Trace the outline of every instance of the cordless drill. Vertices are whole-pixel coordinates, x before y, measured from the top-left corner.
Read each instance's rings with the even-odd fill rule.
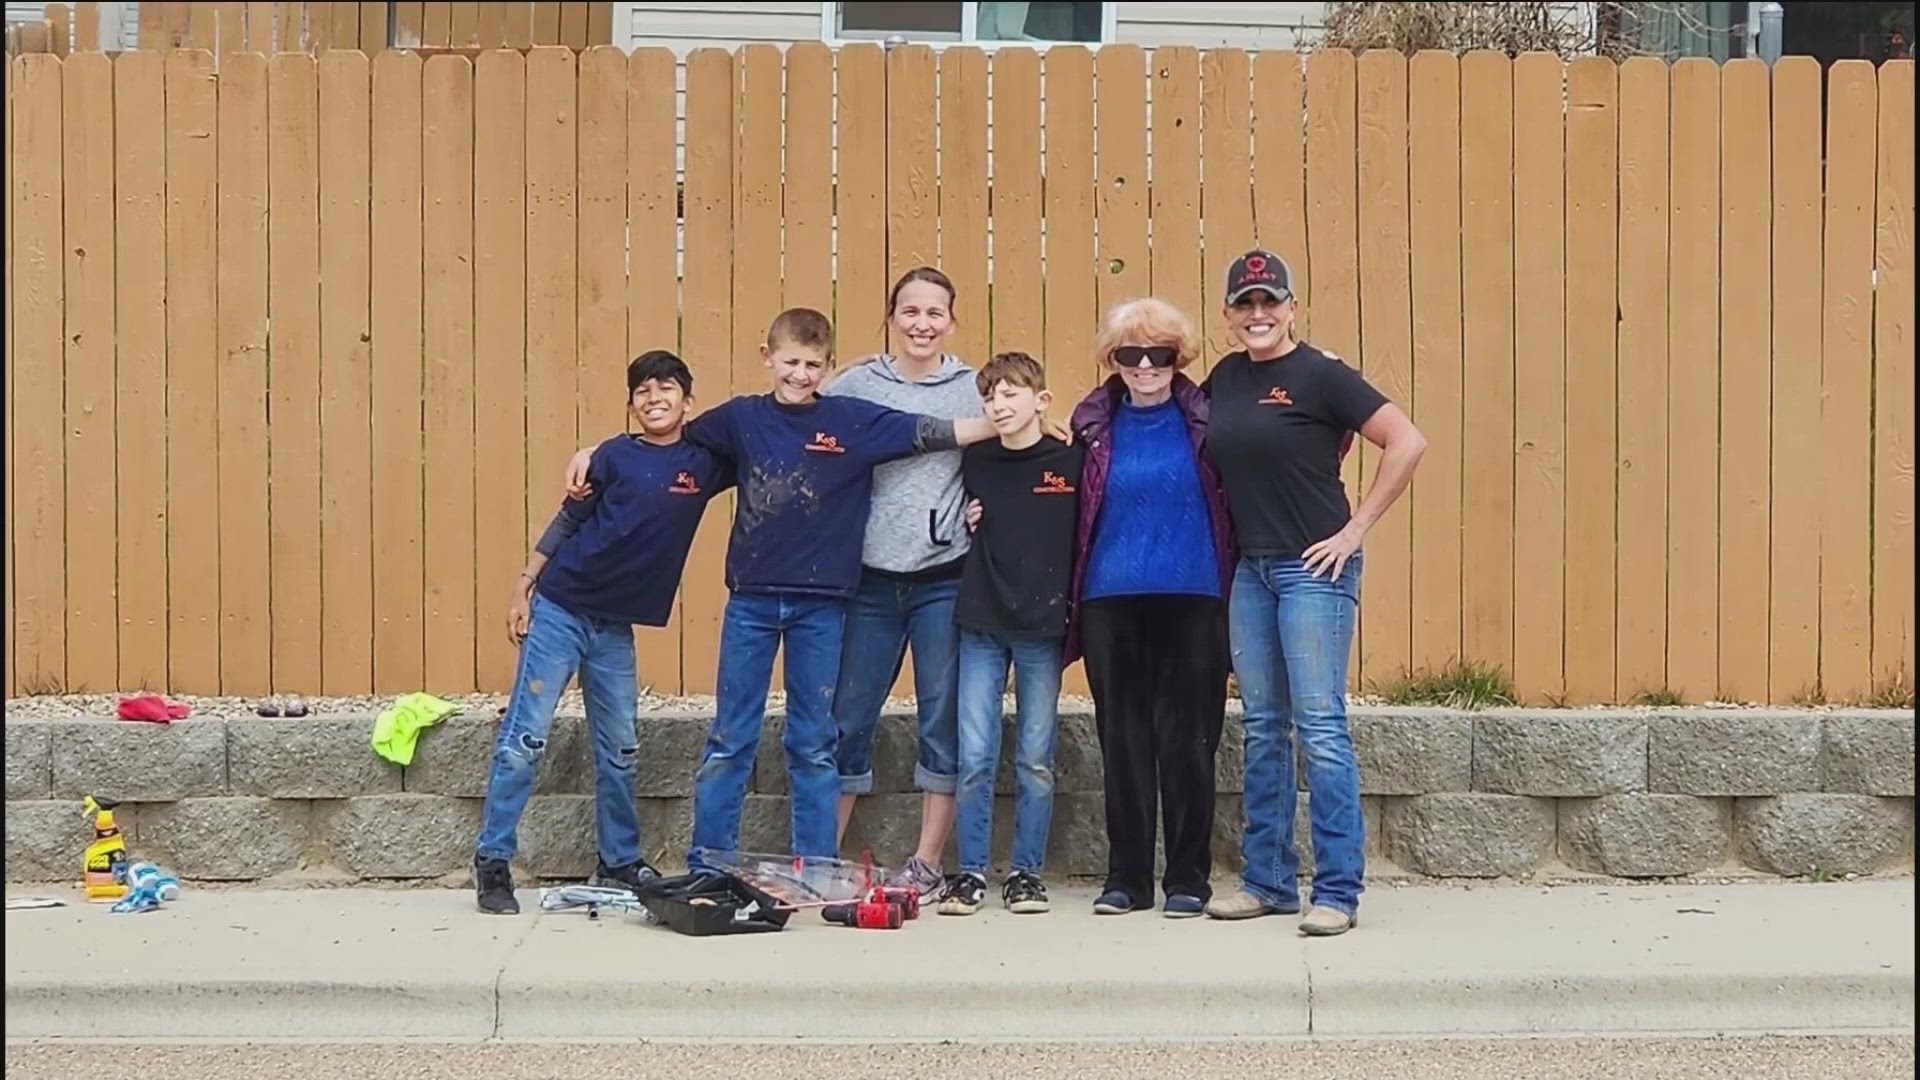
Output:
[[[829,922],[862,929],[898,929],[902,927],[905,917],[902,907],[892,902],[870,899],[861,901],[829,905],[823,908],[823,917]]]

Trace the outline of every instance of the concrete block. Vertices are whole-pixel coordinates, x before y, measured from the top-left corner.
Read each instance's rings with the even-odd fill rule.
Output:
[[[1473,790],[1515,795],[1567,797],[1601,796],[1647,789],[1647,720],[1641,715],[1522,714],[1476,717],[1473,721]]]
[[[317,832],[331,860],[357,876],[368,878],[410,878],[433,877],[458,871],[471,865],[481,817],[481,801],[432,795],[396,794],[359,797],[329,804],[316,804]]]
[[[1244,796],[1239,795],[1222,795],[1217,799],[1213,843],[1216,888],[1230,887],[1239,881],[1243,865],[1242,855],[1245,826]],[[1315,860],[1311,828],[1310,795],[1303,789],[1297,794],[1293,833],[1295,852],[1299,861],[1299,880],[1303,886],[1310,884]],[[1385,799],[1363,795],[1361,802],[1365,834],[1364,849],[1369,857],[1380,853],[1380,823]]]
[[[921,819],[922,795],[887,792],[864,796],[857,803],[841,845],[843,858],[858,860],[870,854],[875,861],[889,868],[900,866],[917,848]],[[958,850],[949,843],[949,865]]]
[[[1856,795],[1803,793],[1736,801],[1735,831],[1742,861],[1755,868],[1786,876],[1868,874],[1896,865],[1904,856],[1913,822],[1913,800]]]
[[[450,717],[422,733],[413,761],[404,771],[403,785],[406,792],[483,799],[487,791],[501,720],[500,716],[462,715]],[[535,794],[590,794],[594,788],[590,744],[582,717],[557,716],[552,723],[535,788]]]
[[[136,833],[138,857],[156,862],[186,879],[221,881],[253,881],[299,867],[308,838],[310,802],[248,797],[191,799],[143,807]]]
[[[1820,719],[1814,714],[1754,711],[1692,711],[1656,714],[1649,720],[1648,789],[1655,792],[1713,796],[1751,796],[1819,790]]]
[[[226,788],[226,727],[223,719],[197,718],[166,724],[114,721],[75,721],[50,724],[53,796],[77,799],[89,794],[119,801],[163,802],[195,797],[224,795]]]
[[[1244,790],[1245,760],[1245,740],[1244,717],[1236,712],[1227,718],[1223,726],[1220,742],[1215,758],[1215,794],[1237,795]],[[1101,761],[1101,749],[1098,743],[1097,732],[1089,716],[1087,734],[1090,750],[1096,761]],[[1103,786],[1097,782],[1086,790],[1101,791]],[[1103,769],[1099,776],[1103,778]]]
[[[1055,746],[1055,794],[1103,793],[1103,758],[1092,713],[1075,711],[1061,715],[1057,722]],[[996,779],[996,791],[1002,795],[1015,794],[1013,759],[1016,734],[1015,723],[1010,714],[1003,727],[1001,751]],[[1224,735],[1220,757],[1223,766],[1229,756]],[[1233,781],[1237,790],[1237,773]]]
[[[84,849],[95,837],[91,822],[78,801],[52,800],[48,801],[9,801],[5,808],[5,874],[8,881],[32,882],[65,881],[77,884],[82,880]],[[124,832],[138,818],[138,807],[124,807],[116,811],[116,818]]]
[[[366,794],[396,793],[402,790],[402,769],[379,756],[370,746],[371,720],[358,717],[309,717],[303,718],[240,718],[227,721],[228,787],[233,794],[286,799],[342,798]]]
[[[872,794],[899,793],[917,793],[914,777],[918,754],[917,720],[912,714],[888,713],[881,716],[875,733],[871,759],[874,775]],[[789,790],[785,752],[781,742],[784,734],[784,716],[768,719],[758,749],[753,788],[758,793],[785,795]]]
[[[706,738],[711,725],[707,719],[647,717],[641,721],[638,733],[639,754],[635,790],[639,796],[654,798],[691,796],[694,777],[703,755]]]
[[[664,872],[677,872],[685,867],[686,853],[690,844],[692,821],[692,800],[688,798],[640,798],[638,802],[640,813],[643,857],[652,865]]]
[[[1438,793],[1388,800],[1384,825],[1387,854],[1392,860],[1416,872],[1439,877],[1490,877],[1517,876],[1529,873],[1552,852],[1555,829],[1555,810],[1551,800],[1489,793]]]
[[[1562,857],[1570,864],[1582,870],[1629,878],[1677,876],[1699,872],[1723,864],[1730,849],[1731,804],[1726,800],[1679,795],[1635,793],[1588,799],[1571,799],[1560,802],[1559,834]]]
[[[530,798],[519,823],[517,865],[534,878],[566,878],[583,880],[594,870],[597,859],[597,842],[595,798],[587,795],[544,795]]]
[[[1472,717],[1455,714],[1413,715],[1383,715],[1352,713],[1348,721],[1360,769],[1361,791],[1367,795],[1413,795],[1470,789],[1474,750]]]
[[[5,797],[8,801],[48,799],[52,789],[51,729],[47,723],[25,721],[6,721],[5,726]]]
[[[1911,712],[1862,714],[1834,713],[1822,717],[1822,789],[1828,792],[1911,798],[1915,795],[1915,718]],[[11,771],[11,737],[9,741],[9,778]]]

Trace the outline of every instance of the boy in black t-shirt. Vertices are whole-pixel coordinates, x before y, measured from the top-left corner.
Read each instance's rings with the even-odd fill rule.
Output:
[[[1062,651],[1068,616],[1083,449],[1043,434],[1042,421],[1051,399],[1040,364],[1026,353],[999,353],[979,372],[976,382],[999,439],[974,445],[963,453],[963,482],[980,510],[980,520],[963,572],[955,619],[960,629],[958,839],[960,873],[950,880],[937,907],[941,914],[966,915],[978,911],[983,901],[991,846],[994,788],[1002,734],[1004,693],[1010,663],[1014,671],[1016,700],[1015,827],[1010,871],[1003,887],[1003,903],[1016,914],[1048,911],[1048,899],[1039,872],[1044,859],[1052,812],[1053,768]]]

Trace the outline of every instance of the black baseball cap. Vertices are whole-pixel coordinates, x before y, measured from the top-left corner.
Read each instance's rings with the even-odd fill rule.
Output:
[[[1278,255],[1258,248],[1244,254],[1233,263],[1227,274],[1225,302],[1230,305],[1253,291],[1266,291],[1283,301],[1293,296],[1291,267]]]

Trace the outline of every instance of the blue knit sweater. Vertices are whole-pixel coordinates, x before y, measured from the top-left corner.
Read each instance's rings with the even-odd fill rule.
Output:
[[[1220,591],[1210,519],[1187,426],[1174,400],[1142,408],[1124,400],[1115,415],[1111,438],[1114,453],[1089,555],[1082,600],[1128,595],[1175,594],[1219,596]]]

